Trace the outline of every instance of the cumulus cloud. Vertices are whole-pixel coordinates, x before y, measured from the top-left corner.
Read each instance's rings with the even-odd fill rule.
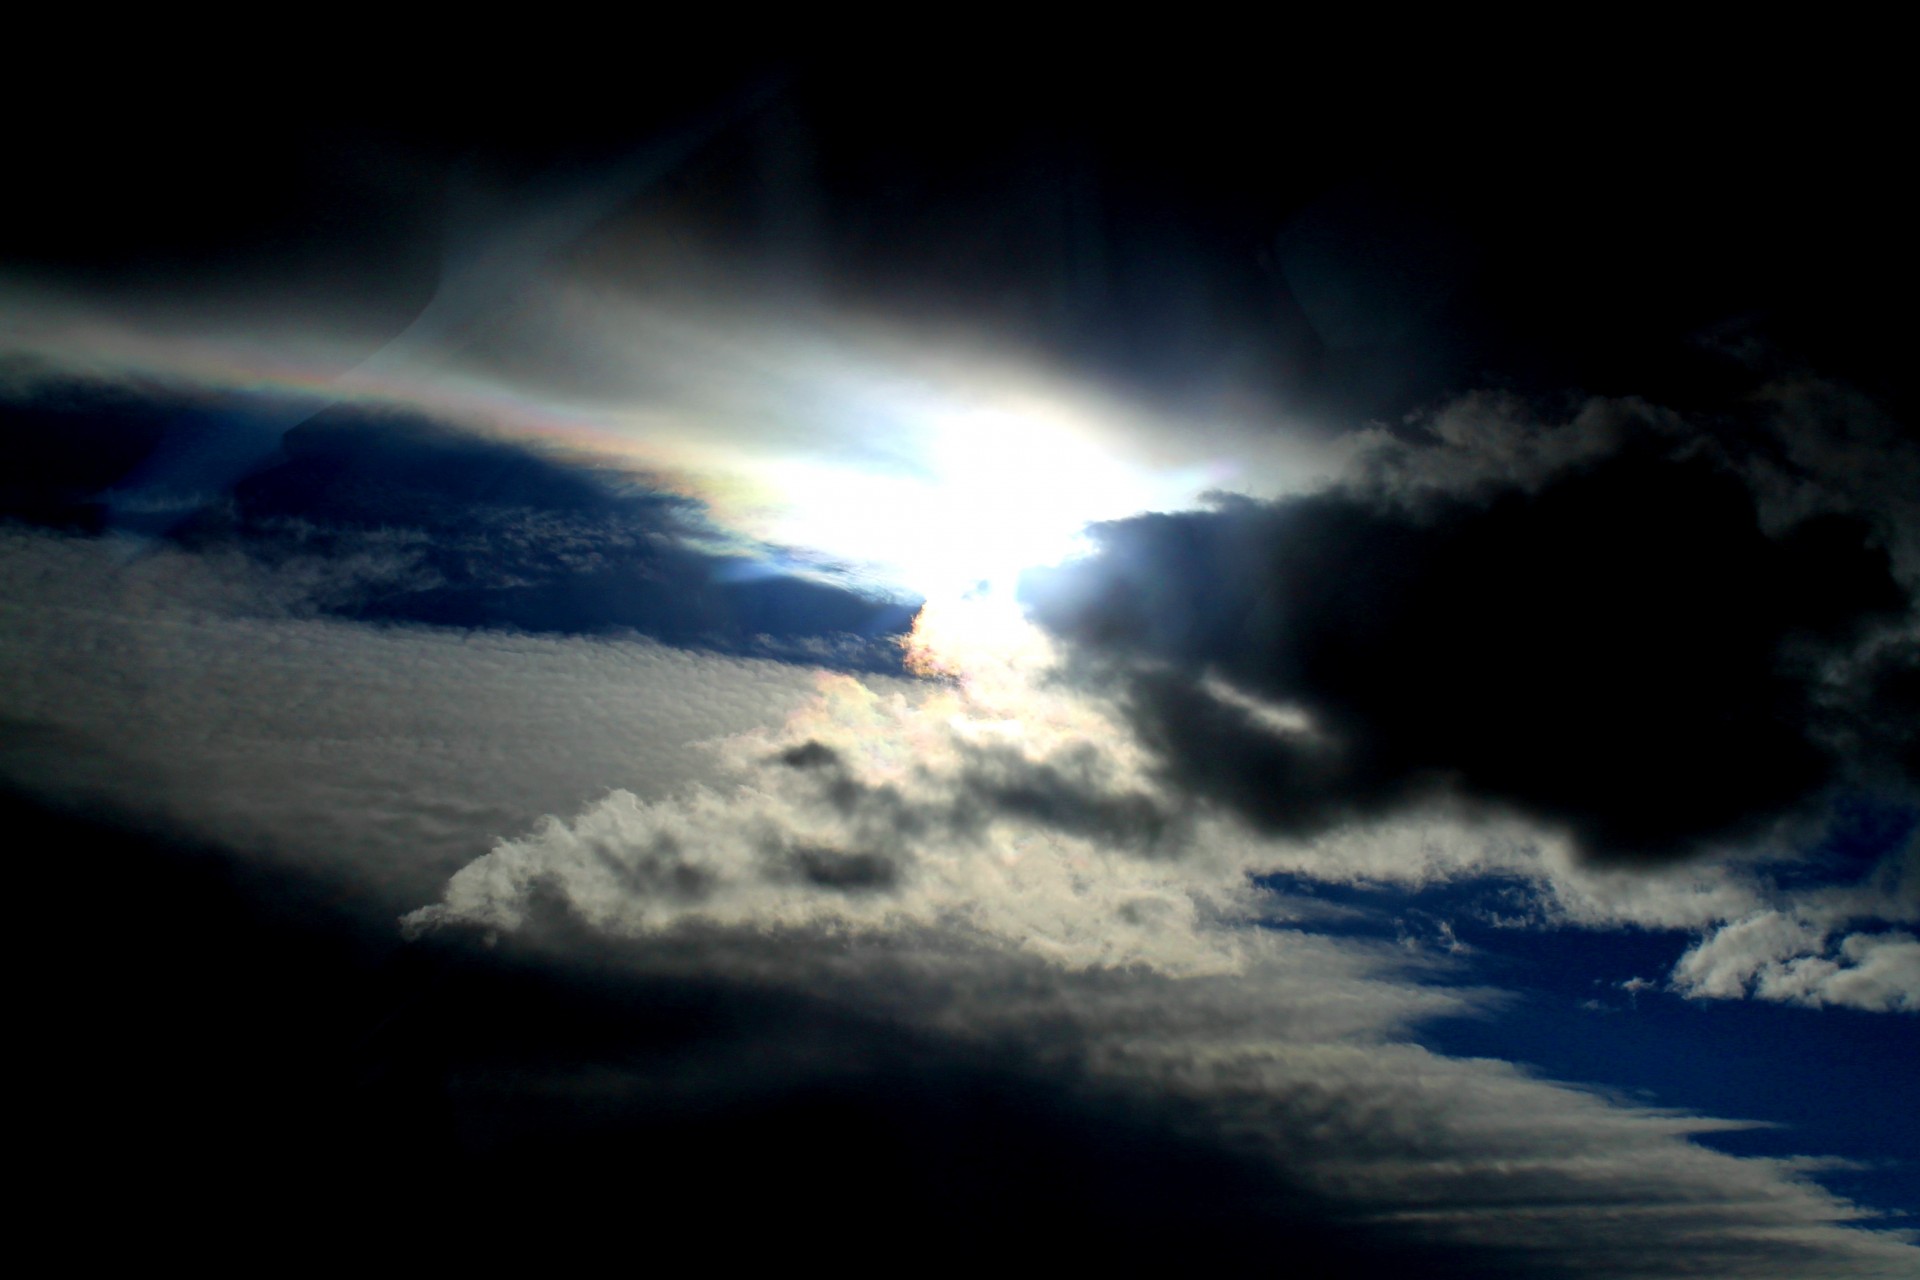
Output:
[[[418,568],[404,537],[307,558],[248,555],[216,538],[170,547],[13,529],[4,539],[0,706],[15,726],[4,767],[13,786],[143,812],[230,847],[263,850],[374,891],[427,947],[482,931],[556,964],[613,963],[637,982],[714,983],[837,1010],[914,1038],[942,1069],[984,1053],[1023,1063],[1106,1127],[1125,1115],[1253,1169],[1247,1221],[1297,1231],[1333,1253],[1392,1241],[1396,1268],[1472,1274],[1668,1274],[1676,1256],[1703,1274],[1898,1275],[1914,1262],[1909,1243],[1860,1228],[1867,1213],[1819,1186],[1817,1163],[1732,1158],[1688,1140],[1731,1124],[1584,1092],[1497,1062],[1448,1059],[1413,1039],[1425,1020],[1495,1011],[1500,993],[1461,985],[1466,963],[1447,935],[1411,947],[1315,935],[1320,905],[1259,888],[1252,875],[1286,867],[1323,879],[1423,883],[1497,874],[1534,886],[1532,924],[1730,928],[1771,911],[1787,922],[1702,941],[1702,983],[1771,998],[1900,1010],[1911,986],[1912,934],[1845,927],[1894,891],[1878,881],[1784,902],[1753,857],[1642,867],[1592,863],[1566,825],[1416,778],[1360,791],[1298,823],[1274,822],[1252,774],[1211,790],[1175,768],[1139,711],[1156,679],[1224,725],[1216,744],[1278,740],[1301,777],[1351,777],[1348,722],[1223,666],[1195,674],[1143,671],[1107,687],[1058,678],[1059,649],[978,600],[927,610],[905,658],[917,681],[818,672],[643,642],[362,624],[316,614],[315,600],[344,598]],[[600,1115],[655,1087],[616,1064],[602,1077],[547,1082]],[[840,1057],[825,1056],[819,1078],[845,1083]],[[698,1083],[688,1096],[729,1098],[721,1084]],[[1551,466],[1535,497],[1557,501]]]
[[[1920,1012],[1920,944],[1908,929],[1883,927],[1920,923],[1920,835],[1860,881],[1759,896],[1752,909],[1712,923],[1673,968],[1672,987],[1689,997],[1723,999],[1747,997],[1812,1006],[1832,1005],[1879,1012]]]
[[[1301,836],[1447,801],[1493,815],[1509,810],[1568,833],[1587,855],[1665,859],[1759,836],[1842,775],[1832,725],[1850,710],[1827,686],[1835,664],[1897,622],[1910,605],[1872,520],[1830,509],[1769,530],[1739,469],[1665,413],[1631,406],[1591,407],[1569,424],[1526,430],[1503,401],[1458,405],[1437,419],[1431,444],[1381,443],[1354,482],[1269,504],[1229,498],[1210,511],[1150,515],[1095,527],[1096,555],[1027,580],[1034,615],[1077,655],[1091,678],[1123,690],[1134,728],[1159,756],[1167,779],[1277,834]],[[1304,727],[1281,732],[1214,690],[1217,681],[1285,710]]]
[[[1874,1011],[1920,1011],[1920,939],[1905,931],[1855,932],[1831,941],[1826,932],[1804,920],[1771,911],[1725,925],[1686,952],[1674,969],[1673,982],[1684,995],[1714,998],[1737,998],[1742,996],[1814,1006],[1835,1005]]]
[[[1657,1110],[1542,1080],[1502,1062],[1443,1058],[1405,1038],[1420,1019],[1484,1007],[1496,994],[1434,983],[1447,972],[1445,957],[1283,929],[1247,930],[1179,911],[1163,914],[1152,937],[1130,939],[1107,918],[1114,896],[1033,876],[994,885],[981,878],[946,917],[911,905],[871,916],[795,905],[791,897],[765,896],[756,911],[736,892],[725,911],[687,907],[680,883],[639,878],[588,883],[564,870],[577,851],[548,844],[548,860],[562,872],[546,894],[525,894],[513,932],[520,944],[629,965],[636,974],[718,978],[795,993],[936,1037],[953,1062],[990,1050],[1035,1065],[1101,1116],[1144,1118],[1262,1171],[1231,1220],[1278,1223],[1308,1204],[1320,1229],[1398,1243],[1400,1267],[1501,1275],[1669,1275],[1677,1262],[1706,1275],[1898,1275],[1916,1256],[1898,1237],[1856,1229],[1870,1216],[1818,1187],[1819,1161],[1734,1159],[1688,1140],[1739,1124]],[[653,835],[610,830],[604,809],[570,825],[612,857]],[[1170,1187],[1148,1212],[1161,1222],[1185,1221],[1180,1193]],[[1109,946],[1076,945],[1066,923],[1078,916]],[[613,897],[646,898],[654,912],[608,909]],[[1220,1243],[1198,1226],[1188,1246],[1204,1255]],[[606,1080],[579,1102],[604,1116]],[[1082,878],[1117,878],[1111,866],[1079,868]],[[817,886],[822,901],[844,901],[844,889]]]
[[[1852,1229],[1866,1213],[1821,1189],[1808,1162],[1734,1159],[1688,1141],[1730,1122],[1659,1111],[1543,1080],[1504,1063],[1443,1058],[1410,1039],[1424,1019],[1497,1009],[1500,993],[1461,985],[1458,948],[1329,938],[1313,932],[1314,904],[1255,887],[1247,872],[1287,856],[1228,819],[1173,809],[1147,754],[1126,750],[1121,707],[1040,677],[1046,664],[989,671],[884,693],[836,676],[782,726],[731,739],[728,777],[649,801],[622,793],[499,845],[451,878],[440,902],[407,917],[416,936],[445,939],[472,928],[560,955],[618,957],[636,973],[715,977],[802,994],[962,1046],[999,1045],[1124,1113],[1156,1115],[1178,1132],[1266,1171],[1270,1207],[1313,1203],[1322,1223],[1408,1242],[1416,1268],[1462,1264],[1472,1274],[1669,1274],[1677,1257],[1704,1275],[1897,1274],[1915,1255],[1900,1238]],[[1116,840],[1084,806],[1093,797],[1133,797],[1178,813],[1177,856]],[[1033,803],[1015,789],[1027,777],[1071,778],[1070,802]],[[1112,756],[1060,757],[1072,742],[1116,742]],[[938,631],[922,628],[922,665],[941,666]],[[1031,698],[1018,722],[1006,716],[1017,697]]]
[[[1088,745],[1120,728],[1098,703],[1032,693],[1019,720],[1008,719],[1005,686],[957,683],[878,691],[851,677],[839,677],[777,729],[739,734],[724,747],[732,778],[648,802],[620,790],[568,821],[552,818],[524,837],[506,840],[451,878],[442,901],[408,917],[415,931],[456,923],[514,929],[543,901],[559,901],[599,930],[644,937],[691,925],[873,931],[939,927],[974,933],[1078,967],[1137,964],[1179,972],[1225,971],[1240,966],[1238,934],[1200,927],[1205,918],[1248,915],[1252,908],[1242,872],[1229,858],[1196,856],[1196,839],[1127,763]]]
[[[412,927],[444,939],[476,925],[563,963],[616,962],[636,977],[779,991],[922,1037],[938,1072],[988,1053],[1039,1072],[1101,1132],[1146,1118],[1171,1140],[1247,1164],[1246,1215],[1364,1268],[1459,1268],[1469,1274],[1553,1274],[1604,1259],[1611,1273],[1657,1275],[1682,1255],[1707,1274],[1897,1275],[1913,1256],[1795,1163],[1733,1159],[1687,1141],[1726,1122],[1657,1112],[1539,1080],[1505,1064],[1445,1059],[1408,1039],[1424,1019],[1498,1007],[1499,994],[1458,985],[1461,961],[1446,950],[1317,937],[1311,905],[1254,889],[1245,872],[1276,852],[1229,822],[1180,809],[1112,704],[1046,678],[1047,655],[1015,650],[994,669],[952,618],[967,658],[946,678],[912,683],[834,675],[624,642],[380,628],[302,616],[254,561],[172,552],[129,557],[116,541],[14,531],[6,547],[7,619],[7,715],[36,729],[7,763],[15,784],[161,811],[190,831],[374,886],[399,903],[464,861]],[[557,1107],[615,1114],[657,1086],[624,1066],[535,1088],[538,1116],[485,1104],[491,1058],[464,1065],[455,1108],[498,1125],[550,1125]],[[762,1050],[813,1066],[814,1088],[858,1088],[859,1060],[814,1052],[792,1023]],[[1116,840],[1110,813],[1145,804],[1166,816],[1160,839]],[[728,1086],[703,1071],[688,1097],[730,1107]],[[479,832],[520,831],[473,860]],[[1645,1225],[1626,1239],[1605,1225],[1623,1211]],[[691,741],[731,726],[733,735],[704,754]],[[1162,1211],[1212,1221],[1175,1198]],[[527,825],[533,811],[577,813]],[[938,648],[937,617],[918,642]]]
[[[1693,934],[1695,941],[1676,957],[1666,987],[1690,998],[1757,998],[1811,1005],[1838,1004],[1878,1012],[1912,1012],[1920,993],[1904,927],[1920,921],[1920,838],[1910,836],[1861,870],[1846,856],[1809,855],[1807,850],[1847,839],[1844,815],[1830,814],[1775,839],[1718,849],[1712,856],[1653,866],[1594,863],[1563,834],[1524,821],[1471,819],[1442,807],[1299,839],[1267,839],[1247,846],[1243,855],[1259,873],[1333,884],[1395,887],[1415,891],[1450,885],[1482,888],[1469,910],[1476,919],[1511,928],[1584,931],[1642,930]],[[1881,817],[1898,831],[1910,825],[1902,809]],[[1867,847],[1879,848],[1879,837],[1868,831]]]
[[[1911,575],[1912,502],[1896,479],[1912,469],[1911,446],[1872,403],[1833,385],[1803,381],[1765,394],[1748,435],[1637,401],[1590,400],[1566,419],[1545,418],[1517,397],[1478,393],[1363,444],[1350,479],[1322,492],[1265,503],[1226,497],[1212,511],[1153,515],[1100,527],[1091,559],[1028,578],[1033,615],[1061,642],[1080,683],[1116,699],[1171,801],[1235,816],[1266,837],[1249,861],[1263,870],[1338,882],[1418,886],[1477,880],[1505,881],[1504,922],[1538,928],[1685,930],[1700,940],[1672,973],[1674,990],[1901,1011],[1909,1000],[1902,935],[1870,932],[1912,920],[1911,855],[1821,833],[1860,795],[1900,809],[1913,795]],[[1757,959],[1742,949],[1759,920],[1794,934]],[[1782,869],[1811,867],[1822,884],[1787,886]]]

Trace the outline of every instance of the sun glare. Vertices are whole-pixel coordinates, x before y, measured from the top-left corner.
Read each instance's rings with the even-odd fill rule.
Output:
[[[869,568],[876,576],[932,600],[999,598],[1010,601],[1021,571],[1070,559],[1082,546],[1086,526],[1190,498],[1195,485],[1190,477],[1157,475],[1103,448],[1088,432],[1048,418],[1001,411],[976,410],[932,415],[912,426],[904,463],[865,468],[843,463],[791,462],[780,467],[781,510],[772,523],[772,537]]]

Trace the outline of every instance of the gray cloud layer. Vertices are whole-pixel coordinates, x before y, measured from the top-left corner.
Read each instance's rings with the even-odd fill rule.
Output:
[[[7,723],[6,776],[39,792],[164,818],[235,848],[262,848],[379,890],[392,910],[416,903],[503,832],[520,831],[544,813],[569,810],[617,785],[665,791],[710,767],[694,743],[763,722],[806,695],[814,675],[789,665],[695,655],[644,641],[607,641],[358,625],[311,617],[311,598],[359,572],[353,562],[284,565],[273,573],[236,554],[200,556],[115,539],[89,540],[16,530],[0,532],[0,715]]]

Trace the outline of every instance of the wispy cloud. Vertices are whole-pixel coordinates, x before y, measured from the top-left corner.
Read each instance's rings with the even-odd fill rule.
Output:
[[[692,744],[778,716],[810,690],[814,673],[789,664],[706,656],[640,640],[592,640],[405,626],[371,627],[312,616],[315,593],[360,589],[358,557],[266,568],[237,553],[160,550],[134,556],[116,542],[14,530],[0,531],[0,713],[10,725],[6,776],[41,792],[168,821],[233,848],[259,850],[381,890],[395,910],[416,902],[496,838],[621,786],[657,793],[705,775],[709,761]]]

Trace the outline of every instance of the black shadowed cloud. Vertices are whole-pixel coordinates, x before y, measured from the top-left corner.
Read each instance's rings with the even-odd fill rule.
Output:
[[[1207,511],[1145,516],[1097,527],[1098,555],[1026,580],[1035,617],[1122,684],[1132,720],[1176,783],[1224,804],[1265,830],[1301,835],[1440,799],[1521,812],[1568,830],[1588,853],[1648,857],[1680,856],[1714,840],[1753,834],[1837,777],[1835,704],[1825,663],[1908,605],[1866,523],[1836,513],[1808,518],[1777,534],[1763,530],[1752,492],[1725,462],[1649,435],[1541,485],[1412,499],[1366,483],[1271,503],[1236,500]],[[1294,732],[1267,727],[1232,691],[1304,712],[1310,724]]]

